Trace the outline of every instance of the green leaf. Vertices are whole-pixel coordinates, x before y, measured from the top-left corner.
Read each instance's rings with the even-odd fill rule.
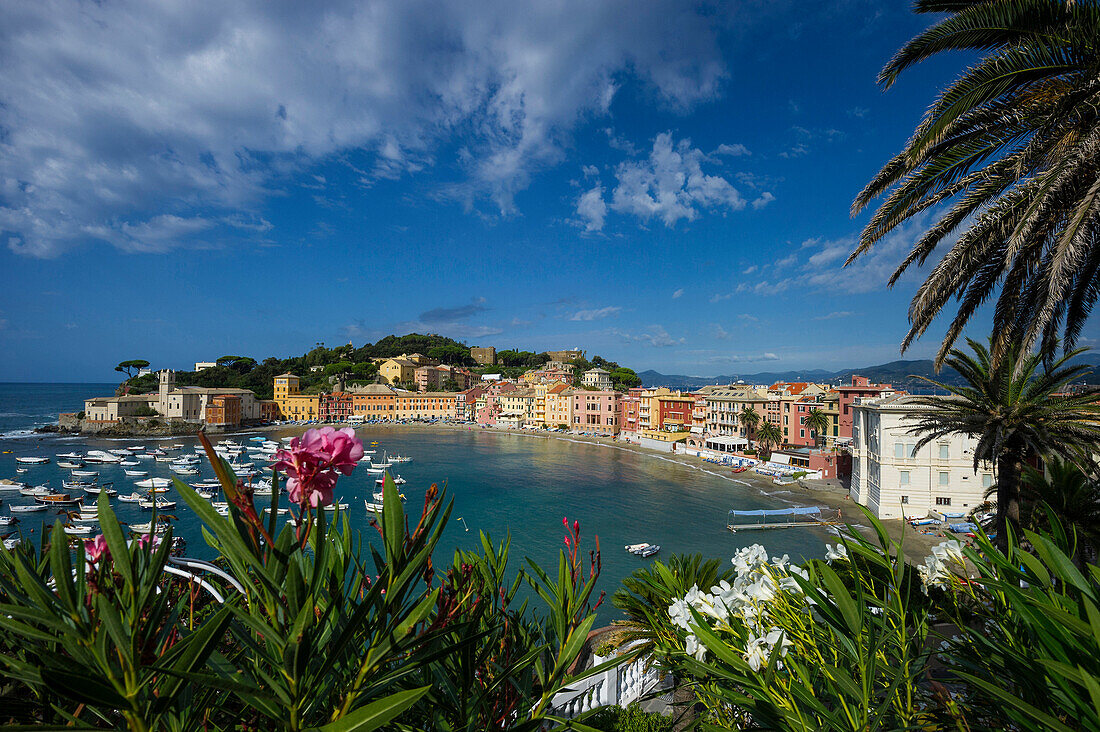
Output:
[[[352,711],[343,717],[318,728],[316,732],[371,732],[382,727],[414,704],[430,690],[432,686],[425,686],[417,689],[399,692]]]

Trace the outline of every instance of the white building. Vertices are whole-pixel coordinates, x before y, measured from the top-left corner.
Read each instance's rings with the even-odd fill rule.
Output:
[[[914,397],[906,395],[881,398],[857,398],[853,406],[852,469],[851,496],[856,502],[866,506],[879,518],[888,519],[926,516],[931,511],[952,515],[965,515],[983,502],[985,493],[993,484],[991,466],[982,464],[975,474],[972,455],[977,439],[955,434],[935,440],[913,453],[919,437],[910,431],[919,412],[927,408],[913,404]]]
[[[612,387],[612,382],[610,376],[610,372],[600,368],[594,368],[583,373],[582,382],[585,386],[593,387],[598,390],[610,390]]]
[[[213,368],[217,365],[216,362],[196,362],[194,367],[194,371],[197,372],[210,368]]]

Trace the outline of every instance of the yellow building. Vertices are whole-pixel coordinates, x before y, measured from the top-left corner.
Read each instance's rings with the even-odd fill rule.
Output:
[[[497,399],[501,406],[501,418],[510,417],[516,422],[516,427],[536,422],[536,390],[532,388],[522,388],[500,394]]]
[[[394,414],[398,420],[409,420],[454,419],[456,415],[456,394],[449,392],[429,392],[425,393],[403,392],[397,392],[394,397],[395,410]]]
[[[396,391],[390,387],[379,384],[372,384],[362,388],[358,389],[352,393],[353,409],[352,414],[360,416],[367,420],[376,420],[391,421],[395,419],[396,407]]]
[[[278,406],[280,417],[286,419],[288,414],[288,401],[289,397],[300,394],[300,378],[289,372],[274,377],[273,388],[274,400]]]
[[[386,383],[391,384],[398,384],[411,383],[415,381],[415,371],[419,364],[406,358],[399,357],[385,360],[379,367],[379,374]]]
[[[320,408],[320,395],[294,394],[285,398],[280,404],[280,410],[284,419],[300,421],[318,420]]]
[[[546,394],[544,420],[546,425],[551,428],[555,428],[564,424],[567,428],[572,425],[573,411],[573,397],[575,392],[569,385],[558,383],[548,389]]]

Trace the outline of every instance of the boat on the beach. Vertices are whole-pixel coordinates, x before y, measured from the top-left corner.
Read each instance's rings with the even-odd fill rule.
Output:
[[[15,462],[23,465],[36,465],[47,464],[50,462],[50,458],[42,456],[24,456],[24,457],[15,457]]]

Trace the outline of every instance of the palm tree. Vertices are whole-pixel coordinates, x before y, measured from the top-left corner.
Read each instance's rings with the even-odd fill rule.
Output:
[[[764,445],[770,454],[770,446],[778,446],[782,440],[782,434],[777,426],[769,422],[764,422],[760,427],[757,434],[758,442]]]
[[[825,443],[828,429],[830,425],[830,420],[828,416],[818,408],[811,408],[805,419],[805,426],[814,431],[821,440],[823,446]]]
[[[759,413],[750,405],[744,407],[738,416],[738,420],[745,429],[747,438],[751,439],[753,432],[759,424],[761,420]]]
[[[948,14],[909,41],[879,73],[879,84],[888,89],[904,70],[944,52],[959,51],[985,54],[935,99],[905,147],[868,184],[852,204],[854,215],[876,198],[885,195],[847,263],[855,260],[892,232],[914,238],[897,227],[910,222],[923,228],[930,211],[939,211],[888,282],[892,286],[911,265],[921,265],[938,250],[945,252],[911,301],[909,316],[911,327],[902,344],[903,351],[923,333],[953,297],[960,302],[935,361],[941,366],[974,311],[1000,288],[993,319],[996,358],[1017,340],[1028,350],[1041,339],[1043,350],[1051,355],[1061,330],[1066,351],[1072,348],[1100,290],[1100,42],[1100,8],[1096,3],[1043,0],[916,0],[915,12]]]
[[[949,396],[914,397],[913,404],[923,408],[910,432],[921,436],[915,449],[949,434],[962,434],[978,439],[973,452],[975,472],[982,461],[994,465],[997,505],[996,531],[999,546],[1007,548],[1007,527],[1018,535],[1020,527],[1020,483],[1025,459],[1030,455],[1051,456],[1072,459],[1082,450],[1094,448],[1100,439],[1100,408],[1095,394],[1063,395],[1065,387],[1089,369],[1085,365],[1068,366],[1067,361],[1087,349],[1074,350],[1043,368],[1043,356],[1033,353],[1021,354],[1019,346],[1010,345],[1004,357],[995,361],[989,348],[968,338],[973,356],[953,348],[945,362],[967,382],[961,387],[920,377],[923,381],[948,392]]]
[[[1047,509],[1059,518],[1065,527],[1072,529],[1076,542],[1074,557],[1079,567],[1083,569],[1086,562],[1091,560],[1100,544],[1100,482],[1081,469],[1077,464],[1054,457],[1046,463],[1046,474],[1030,466],[1026,467],[1022,478],[1021,497],[1021,521],[1024,527],[1034,530],[1048,529],[1050,523]]]

